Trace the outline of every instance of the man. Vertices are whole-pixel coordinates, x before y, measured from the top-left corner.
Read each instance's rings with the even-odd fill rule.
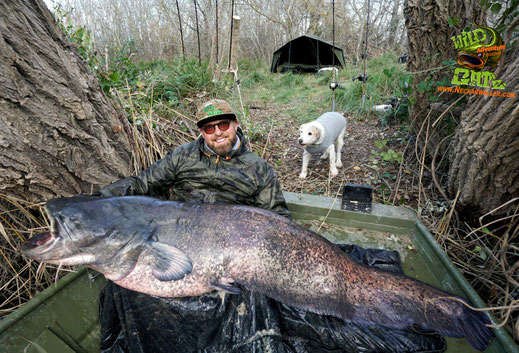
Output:
[[[112,196],[136,195],[163,196],[169,194],[170,198],[177,201],[199,201],[207,203],[230,203],[260,207],[290,217],[279,183],[272,168],[262,159],[247,149],[244,137],[232,108],[226,101],[214,99],[202,105],[197,115],[197,122],[201,135],[196,141],[177,147],[137,176],[131,176],[99,189],[93,195]],[[243,294],[239,295],[210,294],[199,297],[165,299],[131,291],[109,282],[103,291],[100,300],[101,304],[100,317],[102,332],[101,352],[187,352],[200,350],[211,351],[227,351],[232,345],[246,340],[258,329],[255,324],[239,332],[228,322],[239,322],[244,314],[237,314],[235,308],[243,308],[250,313],[265,310],[270,312],[269,299],[260,295]]]
[[[139,195],[162,196],[171,190],[171,199],[178,201],[201,201],[207,203],[216,203],[221,202],[246,205],[264,208],[285,216],[290,215],[273,169],[262,159],[247,149],[244,135],[239,127],[236,115],[229,104],[223,100],[214,99],[202,105],[198,112],[198,125],[201,135],[196,141],[177,147],[142,173],[121,180],[100,189],[94,195],[112,196]]]

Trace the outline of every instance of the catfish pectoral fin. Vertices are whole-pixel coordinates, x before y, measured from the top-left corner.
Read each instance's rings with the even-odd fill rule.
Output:
[[[160,281],[169,281],[182,279],[187,274],[191,273],[193,266],[190,258],[183,252],[177,248],[160,242],[152,242],[145,251],[146,251],[146,256],[152,267],[152,275]]]

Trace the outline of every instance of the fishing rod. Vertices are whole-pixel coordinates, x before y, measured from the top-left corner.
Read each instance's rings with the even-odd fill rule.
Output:
[[[336,1],[332,0],[332,82],[330,82],[330,89],[332,89],[332,106],[331,111],[334,112],[335,110],[335,89],[339,88],[343,88],[336,80],[335,56],[335,2]]]
[[[240,103],[243,115],[245,117],[245,113],[240,87],[240,81],[237,71],[238,69],[236,65],[236,69],[232,68],[231,69],[232,53],[233,32],[234,28],[234,13],[235,1],[233,0],[231,2],[231,15],[230,38],[229,50],[228,69],[228,73],[231,74],[231,72],[234,80],[233,87],[236,87],[239,95]],[[239,24],[237,21],[237,26]],[[236,18],[239,20],[239,17]],[[238,32],[239,35],[239,30]],[[237,65],[237,61],[236,64]]]
[[[367,50],[368,46],[369,24],[370,4],[370,0],[367,0],[367,14],[366,27],[366,31],[365,46],[363,56],[364,61],[363,66],[363,73],[362,80],[363,84],[362,105],[364,106],[365,102],[366,92],[366,88],[367,76],[366,72],[367,66]]]
[[[216,44],[215,42],[216,48],[216,59],[215,57],[216,63],[216,68],[218,68],[219,58],[218,59],[219,54],[218,49],[218,36],[219,32],[218,23],[218,0],[216,0],[216,19],[215,23],[216,29]]]
[[[228,70],[232,69],[231,68],[231,60],[232,48],[233,30],[233,26],[234,8],[234,0],[232,0],[231,5],[231,17],[230,36],[229,53],[228,66]]]
[[[336,84],[335,62],[335,2],[336,1],[332,0],[332,82],[330,83],[330,87],[332,90],[332,112],[336,111],[335,110],[335,91],[336,87],[335,82]]]
[[[366,36],[364,42],[363,40],[364,48],[364,52],[361,53],[361,57],[363,60],[363,73],[357,76],[352,79],[353,81],[357,80],[362,81],[363,85],[362,102],[363,107],[365,103],[366,93],[366,83],[368,79],[368,76],[366,72],[367,70],[367,50],[368,46],[369,24],[370,1],[371,0],[367,0],[367,9],[366,32]]]

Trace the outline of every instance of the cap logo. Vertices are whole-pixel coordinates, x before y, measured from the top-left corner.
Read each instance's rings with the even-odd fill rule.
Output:
[[[203,109],[205,113],[206,113],[209,118],[211,116],[223,114],[224,112],[220,110],[216,110],[216,105],[213,104],[208,106]]]

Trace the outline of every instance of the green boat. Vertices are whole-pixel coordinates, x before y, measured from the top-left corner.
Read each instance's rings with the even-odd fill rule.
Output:
[[[484,302],[448,258],[445,253],[426,228],[412,211],[402,207],[374,204],[370,213],[341,210],[341,200],[326,197],[293,193],[285,193],[285,197],[295,220],[338,244],[356,244],[363,247],[396,250],[400,253],[404,272],[408,276],[416,278],[455,294],[469,299],[478,307],[486,307]],[[49,353],[64,353],[71,352],[82,353],[99,352],[100,330],[98,319],[98,304],[99,292],[106,282],[105,278],[92,270],[82,268],[65,276],[17,310],[0,321],[0,352]],[[519,352],[519,348],[503,328],[498,328],[494,330],[495,337],[485,352]],[[464,339],[447,338],[447,352],[476,352]],[[498,324],[494,318],[493,323]]]

